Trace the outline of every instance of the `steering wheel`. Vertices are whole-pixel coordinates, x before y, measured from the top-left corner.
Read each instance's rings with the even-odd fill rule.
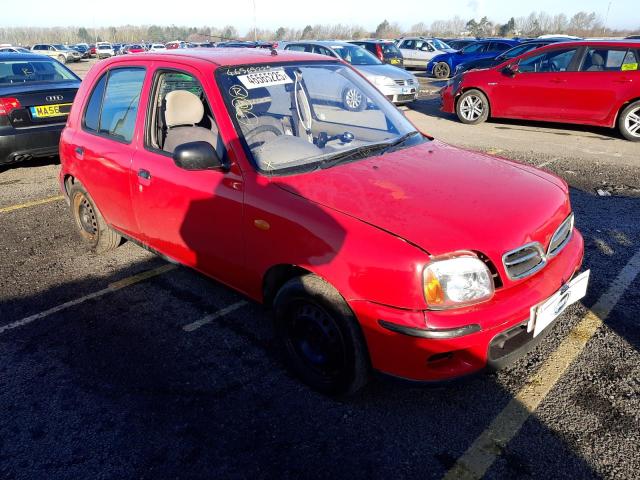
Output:
[[[245,139],[252,149],[255,145],[250,143],[249,139],[259,134],[264,133],[271,133],[277,136],[283,135],[283,132],[279,129],[272,125],[259,125],[245,134]]]

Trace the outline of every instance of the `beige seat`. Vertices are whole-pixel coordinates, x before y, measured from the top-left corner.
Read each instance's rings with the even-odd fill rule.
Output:
[[[175,90],[168,93],[165,98],[165,124],[168,129],[162,150],[172,153],[177,146],[186,143],[198,141],[205,141],[211,144],[220,153],[219,149],[220,145],[219,133],[213,121],[212,122],[212,127],[215,131],[196,125],[201,122],[204,116],[204,107],[199,97],[189,91],[183,90]]]

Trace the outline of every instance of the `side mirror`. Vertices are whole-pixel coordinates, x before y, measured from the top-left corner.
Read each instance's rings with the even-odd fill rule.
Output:
[[[518,74],[519,72],[519,68],[518,64],[512,64],[507,66],[503,68],[503,73],[507,75],[514,76]]]
[[[203,141],[184,143],[176,147],[173,153],[173,159],[175,164],[180,168],[187,170],[217,170],[228,171],[230,167],[225,160],[220,159],[215,149],[210,143]]]

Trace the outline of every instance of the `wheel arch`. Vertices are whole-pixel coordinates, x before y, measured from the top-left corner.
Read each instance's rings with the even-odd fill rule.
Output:
[[[482,93],[486,97],[489,111],[488,114],[488,118],[490,118],[492,113],[492,107],[490,98],[486,91],[482,88],[474,86],[470,86],[468,87],[462,87],[459,92],[455,98],[454,109],[457,110],[457,106],[460,99],[465,92],[472,90],[476,90]]]
[[[613,115],[613,119],[611,125],[612,129],[617,127],[620,116],[624,109],[634,102],[640,101],[640,95],[639,97],[633,98],[625,102],[616,110],[615,111],[615,115]]]
[[[293,278],[309,274],[317,275],[317,274],[307,269],[297,265],[291,264],[278,264],[270,267],[263,276],[262,285],[262,298],[264,306],[271,306],[278,292],[286,282]]]

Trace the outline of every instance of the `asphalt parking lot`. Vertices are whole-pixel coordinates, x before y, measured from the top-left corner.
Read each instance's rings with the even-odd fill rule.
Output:
[[[504,371],[483,374],[450,384],[417,386],[380,378],[353,399],[333,400],[310,391],[284,370],[272,336],[269,312],[233,291],[186,268],[174,266],[130,243],[100,257],[87,252],[77,239],[66,204],[58,197],[58,159],[32,161],[0,169],[0,479],[155,478],[443,478],[456,478],[475,469],[486,469],[486,478],[638,478],[640,466],[640,206],[640,145],[624,141],[614,131],[524,122],[493,121],[471,128],[438,111],[438,99],[425,79],[424,96],[404,113],[425,132],[451,144],[493,153],[554,171],[570,184],[575,215],[586,242],[585,268],[592,269],[589,296],[566,312],[536,349]],[[477,450],[474,441],[488,437],[495,441]],[[82,75],[91,62],[70,66]],[[534,377],[539,368],[550,375]]]

